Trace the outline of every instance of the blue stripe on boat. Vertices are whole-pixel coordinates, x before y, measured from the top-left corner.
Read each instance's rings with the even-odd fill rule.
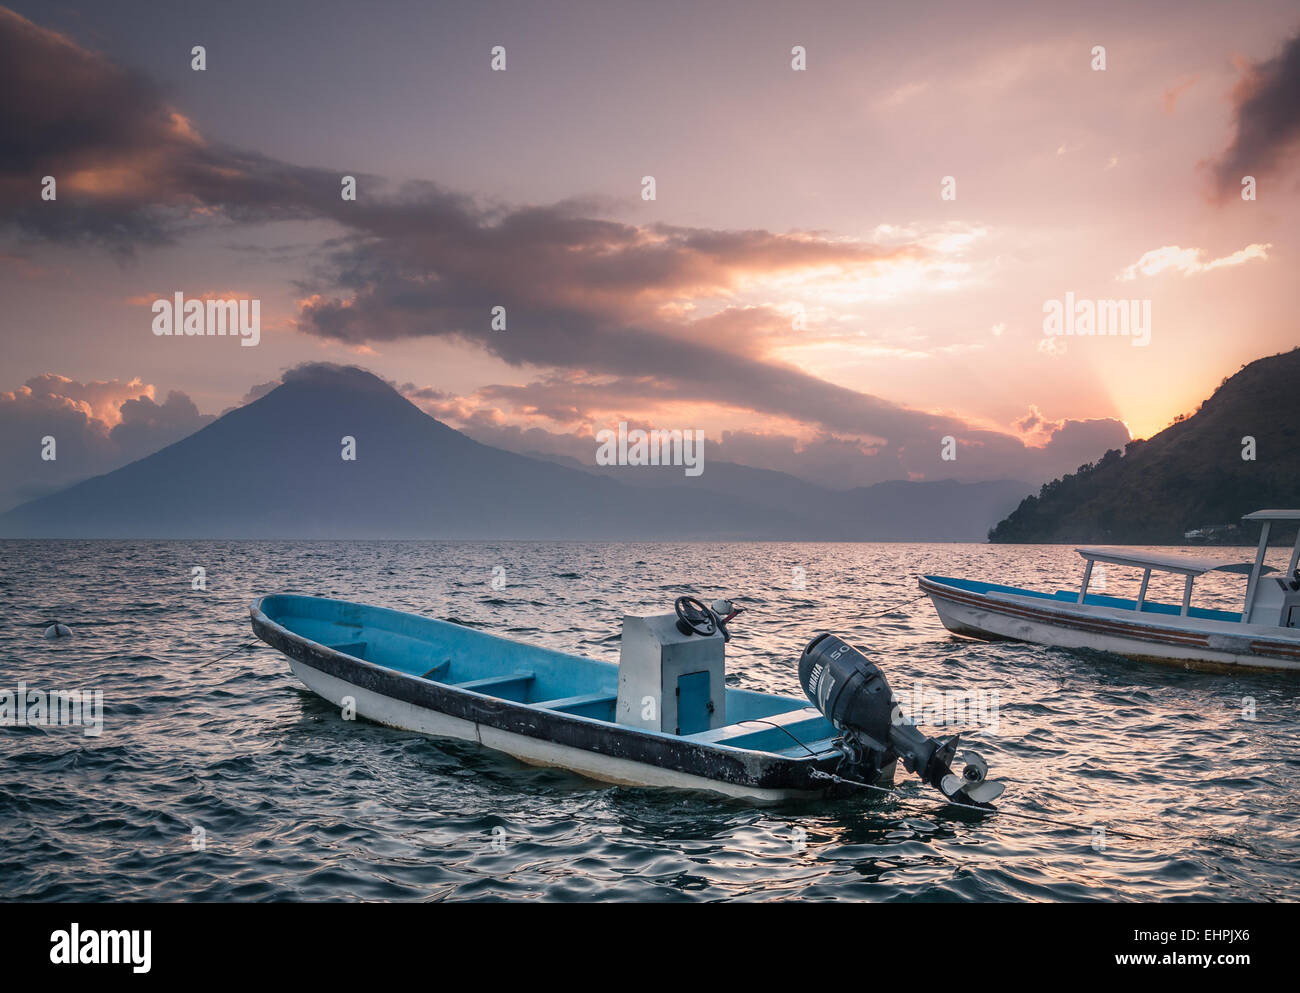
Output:
[[[986,594],[992,592],[1010,594],[1069,603],[1077,603],[1078,591],[1059,590],[1051,594],[1033,590],[972,580],[937,576],[925,576],[927,580],[943,584],[976,594]],[[1085,605],[1109,607],[1136,612],[1137,600],[1089,593],[1085,599]],[[1236,623],[1241,621],[1242,613],[1207,608],[1191,607],[1189,613],[1190,617]],[[1141,612],[1179,616],[1182,607],[1146,600]]]

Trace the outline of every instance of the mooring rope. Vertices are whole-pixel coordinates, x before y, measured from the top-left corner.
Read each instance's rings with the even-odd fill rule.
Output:
[[[743,724],[754,723],[766,725],[782,732],[788,737],[812,756],[817,757],[818,753],[814,751],[807,745],[786,728],[773,722],[760,719],[747,719],[737,722],[737,724]]]
[[[257,646],[262,643],[256,639],[239,646],[224,655],[218,657],[205,662],[199,663],[197,667],[203,667],[223,660],[230,657],[243,650]]]
[[[258,646],[262,643],[257,639],[239,645],[230,651],[215,658],[197,663],[196,667],[204,667],[226,659],[246,649]],[[108,660],[131,653],[124,650],[80,661],[81,665],[91,664]],[[176,664],[178,660],[161,656],[154,655],[147,652],[143,654],[154,660]],[[23,659],[18,656],[12,656],[20,661],[29,662],[30,660]]]
[[[1000,807],[994,808],[962,803],[945,798],[944,805],[968,809],[987,815],[997,814],[1044,822],[1076,830],[1090,830],[1072,822]],[[812,779],[825,780],[887,794],[902,802],[913,800],[925,801],[926,797],[911,797],[892,789],[847,779],[834,774],[812,769],[810,775]],[[1115,829],[1102,825],[1106,833],[1125,838],[1156,842],[1162,839],[1151,836]]]
[[[885,610],[876,613],[864,615],[858,615],[859,618],[865,620],[885,616],[896,611],[901,607],[911,604],[928,596],[928,594],[924,592],[907,600],[901,602]]]

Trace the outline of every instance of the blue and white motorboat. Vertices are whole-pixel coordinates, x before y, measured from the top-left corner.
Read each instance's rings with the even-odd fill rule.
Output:
[[[1300,671],[1300,534],[1282,576],[1267,576],[1275,570],[1264,563],[1273,524],[1300,522],[1300,510],[1263,510],[1244,516],[1244,521],[1261,523],[1261,538],[1253,561],[1235,562],[1170,553],[1151,553],[1121,548],[1077,548],[1086,563],[1080,588],[1049,593],[982,581],[928,575],[919,579],[920,590],[929,595],[945,628],[959,635],[983,639],[1008,639],[1073,649],[1092,649],[1135,658],[1213,670],[1241,668]],[[1243,608],[1240,612],[1191,606],[1194,579],[1214,570],[1249,575]],[[1088,592],[1095,562],[1143,570],[1138,596],[1130,599]],[[1181,605],[1154,602],[1145,598],[1153,571],[1184,576],[1184,593]]]
[[[931,739],[901,717],[882,671],[855,648],[830,633],[814,638],[799,657],[799,678],[808,699],[731,688],[725,685],[725,645],[731,635],[727,624],[741,611],[724,599],[707,606],[693,597],[679,597],[673,614],[624,617],[618,665],[508,640],[455,623],[348,601],[296,595],[274,595],[257,600],[250,610],[255,635],[287,656],[291,670],[310,690],[348,712],[384,725],[475,742],[535,765],[561,767],[603,782],[703,790],[759,802],[770,802],[890,782],[898,760],[954,803],[985,808],[1004,786],[987,778],[987,766],[975,752],[964,753],[960,774],[951,771],[959,738]]]

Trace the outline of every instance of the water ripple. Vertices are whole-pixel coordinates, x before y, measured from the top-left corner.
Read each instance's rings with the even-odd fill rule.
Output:
[[[103,691],[104,733],[92,738],[75,728],[0,727],[0,898],[11,900],[1030,900],[1296,900],[1300,895],[1296,681],[1282,676],[1200,674],[1141,665],[1101,654],[962,642],[947,636],[926,601],[910,602],[917,573],[962,574],[1049,588],[1072,583],[1078,561],[1068,548],[967,545],[483,543],[20,542],[0,542],[0,686]],[[246,605],[259,594],[286,591],[344,597],[426,614],[562,650],[616,662],[621,614],[667,610],[676,592],[736,596],[746,608],[729,649],[729,685],[796,694],[795,661],[812,634],[835,630],[873,654],[899,692],[917,687],[997,696],[997,723],[968,735],[1009,787],[1004,806],[1074,826],[1003,816],[983,820],[937,804],[925,787],[902,783],[905,799],[865,797],[757,809],[703,795],[605,786],[559,770],[530,768],[477,747],[349,721],[297,684],[278,655],[262,645],[211,661],[250,640]],[[1239,592],[1230,576],[1204,579],[1207,605],[1230,606]],[[41,632],[54,615],[75,629],[70,642],[45,642]],[[192,590],[190,568],[205,567],[208,589]],[[1124,829],[1155,840],[1119,838]]]

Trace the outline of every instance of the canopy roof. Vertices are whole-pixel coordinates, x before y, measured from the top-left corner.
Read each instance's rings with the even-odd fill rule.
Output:
[[[1300,510],[1267,509],[1244,515],[1243,520],[1257,521],[1285,521],[1300,520]]]
[[[1238,562],[1228,562],[1207,557],[1196,557],[1177,554],[1139,551],[1120,548],[1096,547],[1082,547],[1075,550],[1088,561],[1099,561],[1114,564],[1194,576],[1215,570],[1239,573],[1248,573],[1253,565],[1252,561]],[[1266,566],[1265,571],[1273,571]]]

